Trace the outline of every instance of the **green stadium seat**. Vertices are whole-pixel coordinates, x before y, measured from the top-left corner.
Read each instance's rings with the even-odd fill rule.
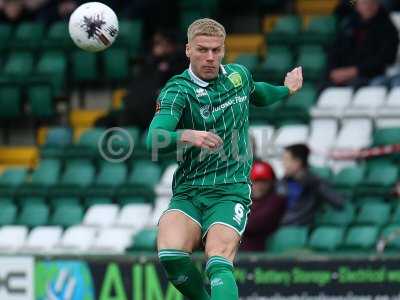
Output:
[[[71,144],[72,142],[72,131],[70,128],[64,127],[54,127],[49,129],[45,142],[45,146],[54,147],[63,147]]]
[[[383,229],[381,237],[388,239],[385,250],[392,250],[396,252],[397,254],[400,249],[400,226],[392,224],[393,225],[389,225]]]
[[[10,39],[12,32],[12,25],[4,23],[2,24],[0,24],[0,51],[3,51],[7,49],[10,45]]]
[[[354,226],[349,229],[345,238],[345,240],[343,245],[343,249],[347,250],[364,251],[369,251],[373,250],[377,241],[378,237],[379,231],[378,227],[374,226]]]
[[[27,176],[27,169],[23,168],[19,168],[15,167],[16,168],[8,168],[1,174],[0,179],[0,185],[16,187],[22,184],[25,180]]]
[[[116,82],[119,81],[124,81],[128,79],[129,73],[129,57],[127,49],[113,47],[102,53],[103,68],[104,74],[106,81]]]
[[[259,57],[257,56],[258,55],[245,53],[246,54],[241,54],[235,59],[235,63],[238,64],[245,66],[245,67],[251,71],[255,70],[257,67],[259,63]]]
[[[333,185],[335,189],[344,194],[350,196],[354,194],[356,188],[363,180],[366,169],[364,165],[357,165],[353,167],[348,167],[343,169],[336,174],[333,179]]]
[[[11,53],[8,59],[5,64],[3,71],[3,76],[7,78],[8,80],[12,80],[20,82],[24,82],[29,79],[33,71],[34,63],[34,58],[32,52],[21,51],[19,52],[15,52]]]
[[[44,52],[38,62],[36,69],[36,74],[51,83],[53,90],[56,95],[60,94],[65,85],[67,66],[67,59],[64,53],[55,51],[51,51],[47,52]]]
[[[97,62],[97,55],[93,53],[85,52],[86,51],[77,50],[72,54],[71,61],[71,71],[72,81],[76,83],[92,81],[98,81],[100,78]]]
[[[23,22],[18,25],[13,35],[13,39],[10,45],[14,48],[18,48],[35,50],[39,47],[43,39],[45,31],[44,23],[36,22]]]
[[[118,164],[105,162],[102,165],[99,173],[93,185],[86,191],[86,196],[108,197],[112,197],[114,194],[115,188],[125,182],[127,177],[127,168],[125,164],[120,163]]]
[[[312,233],[310,237],[309,245],[313,250],[322,251],[333,252],[338,249],[342,242],[344,237],[345,230],[344,228],[328,226],[321,227],[317,227]]]
[[[40,85],[35,85],[28,88],[27,94],[28,98],[28,102],[30,106],[30,113],[33,117],[38,118],[48,118],[54,116],[55,112],[55,105],[53,101],[53,94],[51,86],[47,84]]]
[[[301,26],[301,19],[297,16],[283,16],[278,19],[274,27],[271,32],[267,36],[267,41],[269,45],[279,44],[286,45],[290,43],[294,45],[298,43]]]
[[[275,82],[282,82],[287,72],[292,68],[293,64],[293,56],[289,48],[285,47],[275,46],[277,47],[270,47],[268,50],[266,60],[253,72],[253,76],[255,80],[265,81],[269,80]]]
[[[57,206],[50,220],[50,224],[55,225],[64,226],[62,227],[67,227],[79,224],[83,219],[84,212],[82,207],[79,205],[74,205],[70,204],[65,206],[66,205]]]
[[[149,228],[148,229],[144,229],[138,232],[133,238],[133,242],[131,246],[128,249],[129,252],[134,251],[155,251],[156,249],[157,228]]]
[[[17,211],[17,207],[12,203],[2,202],[0,202],[0,226],[9,225],[11,225],[15,223]]]
[[[395,210],[393,214],[392,222],[395,224],[396,224],[400,225],[400,203],[399,205],[398,203],[397,208],[395,208]]]
[[[276,253],[280,253],[289,251],[293,250],[297,250],[305,248],[307,240],[308,230],[306,227],[287,226],[279,229],[266,243],[267,248],[269,252]]]
[[[23,207],[27,205],[36,205],[36,204],[40,205],[44,205],[46,202],[44,197],[42,196],[23,196],[17,198],[17,202],[19,207]]]
[[[373,135],[373,145],[376,146],[382,146],[386,145],[399,144],[400,142],[400,128],[396,127],[391,127],[393,128],[382,128],[376,129]]]
[[[116,198],[118,203],[122,206],[125,204],[136,203],[136,201],[140,201],[141,204],[143,200],[146,203],[153,203],[156,196],[153,187],[145,185],[130,183],[125,183],[119,187],[116,191]]]
[[[0,196],[0,204],[9,204],[9,203],[13,204],[14,202],[14,198],[12,197],[8,197]]]
[[[49,201],[51,208],[63,207],[70,206],[79,206],[80,204],[80,199],[77,197],[53,197],[49,199]]]
[[[43,41],[42,47],[45,49],[65,50],[69,50],[74,45],[72,40],[69,35],[68,23],[64,21],[60,21],[52,24],[48,30],[46,36]]]
[[[86,198],[85,196],[83,203],[84,201],[84,206],[87,208],[94,205],[101,204],[111,204],[113,203],[112,198],[108,197],[104,197],[88,196]]]
[[[391,206],[385,203],[365,203],[361,208],[357,217],[356,222],[360,224],[364,224],[380,226],[389,223],[390,220]]]
[[[330,208],[325,211],[320,215],[318,219],[317,219],[319,224],[328,225],[332,225],[344,227],[352,223],[355,217],[355,210],[354,206],[350,203],[346,203],[346,204],[342,210],[337,210]]]
[[[20,214],[17,219],[17,223],[23,225],[30,227],[40,226],[45,225],[48,223],[49,213],[49,208],[44,204],[34,203],[36,204],[32,203],[31,204],[27,204],[23,206]]]
[[[379,204],[384,202],[385,201],[383,197],[377,196],[363,196],[361,197],[355,197],[353,200],[353,202],[356,206],[360,208],[361,207],[368,204]]]
[[[22,100],[21,91],[18,85],[14,85],[10,84],[11,85],[0,85],[0,120],[8,120],[18,118],[22,113]]]
[[[134,164],[133,170],[131,173],[128,179],[129,183],[144,185],[151,186],[149,187],[153,187],[159,182],[161,175],[161,168],[155,163],[151,161],[139,161],[135,163]]]
[[[393,187],[397,180],[398,176],[398,167],[390,162],[383,161],[381,162],[377,161],[377,162],[368,166],[366,175],[360,187],[357,188],[357,194],[362,195],[384,195],[390,192],[391,188]]]
[[[128,55],[131,57],[136,57],[141,49],[142,39],[142,29],[143,25],[141,20],[121,20],[119,23],[119,33],[116,41],[114,46],[118,48],[121,47],[126,48],[129,53]]]
[[[316,81],[321,79],[324,73],[326,64],[326,56],[324,51],[322,47],[318,46],[304,46],[299,49],[299,56],[296,65],[302,66],[304,74],[304,79],[309,80]]]
[[[316,16],[311,19],[306,29],[301,33],[301,39],[302,43],[309,44],[317,44],[328,45],[334,40],[336,32],[336,20],[334,16]]]
[[[311,172],[317,176],[328,181],[332,178],[333,174],[331,168],[327,167],[311,167]]]

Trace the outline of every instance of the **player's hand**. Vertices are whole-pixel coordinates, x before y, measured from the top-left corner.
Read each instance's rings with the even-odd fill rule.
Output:
[[[299,90],[301,89],[303,82],[302,67],[297,67],[287,74],[285,78],[284,84],[289,90],[291,95],[295,93]]]
[[[204,131],[190,130],[189,129],[183,131],[181,137],[181,142],[190,144],[196,147],[198,147],[206,149],[216,149],[220,147],[223,143],[222,139],[217,135],[211,132]]]

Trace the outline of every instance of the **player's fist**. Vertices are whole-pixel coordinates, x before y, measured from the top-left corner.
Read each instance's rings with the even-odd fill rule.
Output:
[[[191,130],[187,129],[189,130],[184,130],[181,135],[180,141],[184,143],[187,143],[193,145],[193,146],[208,149],[216,149],[220,147],[223,143],[222,139],[217,135],[211,132],[203,131]]]
[[[301,89],[303,82],[302,67],[298,67],[287,73],[287,74],[285,78],[284,84],[289,90],[291,95],[295,93],[299,90]]]

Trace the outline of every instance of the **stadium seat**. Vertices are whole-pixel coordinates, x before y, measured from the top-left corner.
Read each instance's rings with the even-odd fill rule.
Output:
[[[350,106],[345,109],[344,116],[347,117],[374,117],[377,113],[378,108],[384,105],[386,99],[386,95],[387,91],[385,87],[370,86],[372,87],[363,87],[358,90],[354,95],[353,100]]]
[[[314,153],[319,153],[323,155],[328,153],[328,152],[333,145],[336,139],[338,131],[338,122],[334,119],[312,119],[310,126],[310,136],[308,142],[309,146]]]
[[[392,224],[385,227],[382,232],[381,237],[387,239],[385,250],[394,251],[394,253],[398,253],[400,249],[400,226]]]
[[[72,81],[78,84],[83,82],[100,81],[100,75],[98,69],[97,62],[97,58],[96,54],[78,50],[73,53],[71,57],[71,71]]]
[[[38,22],[23,22],[18,25],[14,32],[12,41],[11,42],[11,46],[15,49],[21,49],[21,48],[25,50],[29,49],[33,51],[37,49],[40,45],[43,39],[44,33],[44,23]]]
[[[166,168],[163,173],[161,179],[159,183],[156,187],[156,192],[158,196],[168,196],[172,195],[172,186],[173,176],[178,166],[175,162]]]
[[[115,204],[99,204],[89,207],[83,219],[83,224],[87,226],[103,227],[107,227],[115,223],[117,216],[119,212],[119,207]]]
[[[0,176],[0,194],[3,196],[10,196],[14,194],[19,186],[24,182],[27,176],[27,170],[24,168],[7,168]]]
[[[62,232],[62,228],[58,226],[39,226],[32,229],[25,243],[22,248],[22,252],[37,253],[50,252],[59,242],[61,238]]]
[[[133,242],[131,246],[129,247],[129,251],[155,251],[156,249],[157,228],[147,228],[149,229],[144,229],[136,234],[133,238]]]
[[[18,118],[22,113],[22,100],[21,91],[18,85],[8,84],[2,84],[0,87],[0,120],[6,120]]]
[[[97,229],[93,227],[89,227],[78,225],[74,225],[76,226],[69,227],[65,230],[58,247],[57,246],[54,250],[58,252],[70,253],[72,252],[81,253],[87,251],[92,244],[95,238],[97,231]]]
[[[299,35],[301,28],[301,19],[297,16],[281,16],[277,21],[271,32],[267,36],[267,40],[268,44],[272,45],[277,44],[285,44],[290,43],[294,45],[299,41]]]
[[[366,169],[364,165],[357,165],[352,167],[348,167],[341,170],[334,176],[333,181],[333,185],[335,189],[339,191],[345,195],[351,196],[355,193],[355,188],[362,182]]]
[[[31,75],[33,71],[34,62],[34,58],[32,52],[20,51],[12,52],[9,57],[5,64],[3,71],[3,75],[9,80],[14,80],[22,83],[26,81]]]
[[[391,209],[389,205],[385,203],[365,203],[361,208],[358,214],[356,221],[359,224],[372,225],[381,226],[389,223],[390,219],[390,213]]]
[[[251,71],[255,70],[259,63],[259,58],[257,55],[253,54],[243,53],[236,57],[234,63],[239,64],[244,66]]]
[[[285,47],[277,46],[268,48],[267,54],[265,62],[262,62],[253,72],[254,80],[259,81],[264,81],[268,80],[274,82],[281,82],[284,78],[286,74],[290,69],[293,65],[293,56],[289,48]]]
[[[79,206],[80,204],[80,199],[77,197],[51,197],[48,201],[52,209],[59,207],[72,206]]]
[[[0,51],[3,51],[10,47],[10,37],[12,33],[12,29],[13,29],[11,24],[3,23],[4,24],[0,24]]]
[[[25,226],[18,226],[11,225],[7,226],[4,226],[0,228],[0,252],[4,252],[9,253],[18,250],[25,243],[28,233],[28,228]]]
[[[317,106],[313,108],[311,113],[315,117],[331,117],[340,118],[344,110],[350,103],[352,99],[353,89],[346,87],[331,87],[323,90],[318,99]]]
[[[127,80],[129,75],[129,55],[127,49],[117,48],[112,48],[102,53],[102,56],[104,75],[106,81],[116,82],[123,81]]]
[[[51,217],[50,222],[50,224],[65,227],[67,227],[79,224],[82,221],[83,217],[83,210],[81,206],[79,205],[75,205],[69,204],[71,205],[60,205],[56,206],[55,210]]]
[[[342,242],[344,237],[345,230],[344,228],[328,226],[324,226],[322,227],[318,227],[312,232],[310,237],[309,246],[314,250],[320,251],[333,252],[337,250]]]
[[[35,118],[48,118],[54,116],[55,112],[55,105],[53,100],[53,96],[52,87],[47,84],[43,84],[39,85],[29,86],[27,93],[31,117],[32,116]]]
[[[301,39],[302,43],[307,44],[319,44],[328,45],[332,42],[335,37],[336,25],[336,20],[334,16],[314,16],[310,21],[308,25],[301,35]]]
[[[384,128],[376,129],[373,135],[372,141],[372,145],[375,146],[382,146],[386,145],[399,144],[400,142],[400,127],[397,127],[393,128]]]
[[[249,129],[250,135],[254,138],[255,146],[255,152],[254,154],[258,157],[262,158],[266,158],[270,153],[268,152],[271,150],[269,147],[271,144],[274,131],[274,127],[273,126],[263,125],[251,125]]]
[[[47,134],[44,146],[47,147],[63,147],[71,144],[72,142],[72,131],[70,128],[64,127],[52,127],[54,128],[50,128]]]
[[[368,167],[366,175],[361,185],[356,191],[358,195],[385,195],[389,192],[396,182],[398,177],[398,167],[390,162],[383,162],[374,164]]]
[[[346,119],[342,120],[342,126],[339,132],[334,148],[337,150],[354,150],[363,148],[369,146],[371,138],[372,130],[372,120],[365,118],[356,118],[352,119]]]
[[[345,227],[352,223],[354,221],[355,215],[355,210],[354,206],[350,203],[346,203],[343,209],[341,210],[336,210],[332,208],[329,208],[322,213],[317,219],[317,223],[322,225],[326,225],[340,227]]]
[[[63,21],[59,21],[54,23],[50,26],[44,39],[42,45],[43,49],[49,49],[62,50],[62,51],[70,49],[74,45],[72,40],[69,35],[68,23]]]
[[[354,226],[349,229],[345,238],[343,246],[344,250],[365,251],[369,251],[373,250],[378,238],[379,231],[377,227],[373,226]]]
[[[112,197],[114,193],[115,188],[119,185],[125,182],[127,175],[127,168],[125,164],[121,164],[109,163],[106,162],[101,165],[100,171],[94,183],[86,192],[86,196],[108,197]]]
[[[17,198],[17,204],[19,208],[24,207],[27,205],[33,204],[34,205],[42,205],[42,206],[46,204],[45,197],[41,196],[22,196]]]
[[[143,228],[147,223],[150,217],[152,210],[151,204],[144,203],[140,204],[129,204],[124,206],[121,210],[115,223],[116,226],[127,227],[133,229],[137,231]]]
[[[379,205],[383,203],[383,205],[385,201],[384,197],[378,196],[371,196],[365,195],[367,196],[360,196],[356,197],[353,199],[353,203],[359,208],[363,208],[366,205],[370,205],[370,204],[374,205],[377,204]],[[368,218],[370,217],[366,216],[364,216]]]
[[[383,117],[398,117],[400,113],[400,87],[395,87],[390,90],[390,91],[387,97],[387,99],[385,105],[379,108],[378,112],[378,116]]]
[[[66,78],[67,66],[67,58],[62,52],[50,51],[44,52],[37,63],[36,72],[37,75],[42,77],[50,83],[54,93],[57,95],[61,94],[62,90],[64,87]]]
[[[161,176],[161,168],[155,163],[151,161],[147,161],[143,160],[144,161],[138,161],[134,163],[133,168],[128,180],[129,183],[137,184],[146,185],[150,187],[154,187],[159,181]]]
[[[396,224],[400,225],[400,203],[395,210],[393,214],[392,222],[395,224]]]
[[[276,148],[281,149],[286,146],[297,143],[306,143],[307,141],[309,130],[307,125],[299,124],[297,125],[289,125],[283,126],[280,128],[276,130],[274,143]]]
[[[306,227],[287,226],[281,228],[272,236],[270,240],[268,240],[266,245],[269,252],[276,253],[281,253],[293,250],[297,250],[305,248],[307,240],[308,231]]]
[[[118,37],[114,45],[118,47],[120,46],[127,47],[130,57],[136,57],[141,49],[142,35],[142,21],[138,19],[136,20],[120,20],[119,25],[119,32]]]
[[[132,230],[125,228],[105,228],[101,230],[90,248],[90,252],[113,253],[119,253],[119,254],[123,253],[130,243],[132,238]]]
[[[322,179],[323,179],[329,182],[333,175],[333,173],[330,167],[318,167],[312,166],[311,168],[311,172],[315,175]]]
[[[302,66],[304,74],[304,80],[317,81],[324,75],[327,60],[325,52],[321,46],[302,46],[299,50],[299,56],[296,65]]]
[[[17,223],[29,227],[33,227],[38,226],[45,225],[48,223],[49,213],[49,209],[46,204],[40,203],[26,203],[22,208],[21,212],[18,217],[17,219]]]
[[[15,223],[17,211],[17,207],[12,203],[6,202],[0,202],[0,226],[9,225],[11,225]]]

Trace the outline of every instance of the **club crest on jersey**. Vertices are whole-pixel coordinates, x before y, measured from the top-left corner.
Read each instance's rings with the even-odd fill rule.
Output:
[[[206,119],[210,116],[211,112],[211,106],[209,105],[205,105],[200,108],[200,113],[203,118]]]
[[[207,91],[203,88],[198,88],[195,90],[196,96],[197,97],[207,96]]]
[[[238,72],[234,72],[228,76],[228,79],[231,81],[235,88],[238,87],[242,86],[242,80],[240,74]]]

